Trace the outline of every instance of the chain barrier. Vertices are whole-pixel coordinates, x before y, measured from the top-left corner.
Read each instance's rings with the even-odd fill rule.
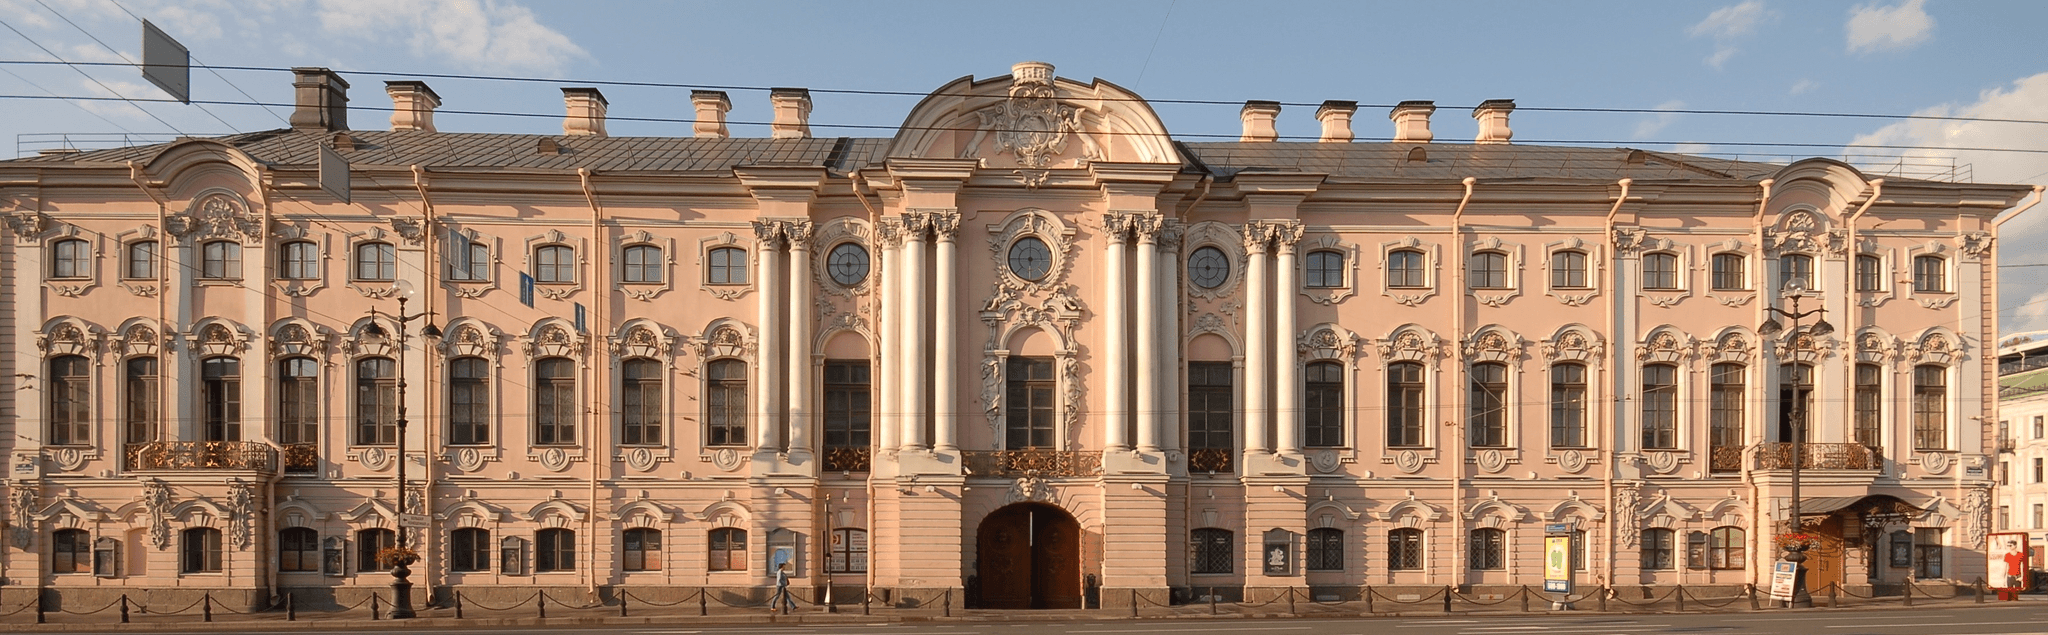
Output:
[[[39,601],[32,601],[12,611],[0,613],[0,617],[7,617],[19,614],[28,610],[35,608],[39,602]]]
[[[525,600],[517,602],[510,606],[501,608],[492,606],[478,602],[465,596],[463,600],[467,605],[476,607],[491,611],[507,611],[517,609],[540,598],[542,591],[536,591],[534,595]]]
[[[1233,601],[1228,603],[1236,606],[1248,608],[1258,608],[1271,605],[1286,599],[1291,599],[1292,587],[1288,588],[1289,593],[1283,595],[1277,596],[1262,603],[1253,604]]]
[[[247,615],[259,612],[267,612],[278,607],[278,601],[282,598],[273,598],[269,605],[259,608],[253,609],[247,612],[237,611],[229,607],[223,603],[218,608],[231,614],[240,615]]]
[[[644,605],[663,608],[670,607],[679,606],[695,600],[695,596],[704,592],[701,588],[690,595],[671,603],[663,603],[651,601],[641,597],[632,595],[628,590],[621,589],[620,593],[622,598],[627,597],[631,597],[633,601],[639,602]]]
[[[1918,589],[1922,597],[1930,599],[1943,600],[1954,599],[1960,596],[1961,592],[1952,585],[1950,585],[1950,594],[1946,596],[1940,596],[1929,593],[1927,591]],[[1907,587],[1916,587],[1919,586],[1909,583]]]
[[[605,607],[606,605],[600,597],[596,603],[582,606],[577,606],[568,604],[558,599],[547,596],[546,599],[552,602],[557,607],[572,610],[582,610]],[[537,591],[538,594],[545,596],[545,591]]]
[[[737,604],[727,602],[716,595],[707,594],[711,600],[715,601],[724,606],[731,608],[761,608],[767,606],[767,602],[763,601],[755,603]]]
[[[197,600],[186,606],[172,611],[160,611],[152,610],[146,605],[140,605],[140,612],[144,614],[155,615],[179,615],[207,600],[203,597],[201,600]]]
[[[1477,596],[1467,596],[1466,594],[1453,592],[1457,600],[1476,606],[1493,606],[1503,604],[1517,597],[1522,593],[1526,591],[1528,587],[1521,587],[1514,593],[1503,596],[1500,600],[1493,602],[1483,602],[1473,598]]]
[[[1435,590],[1426,595],[1421,596],[1415,600],[1401,600],[1387,596],[1368,586],[1366,591],[1373,596],[1381,599],[1398,604],[1412,604],[1433,603],[1440,602],[1436,598],[1445,592],[1449,591],[1449,587],[1443,587]]]
[[[1674,588],[1672,592],[1667,594],[1662,598],[1657,598],[1653,596],[1649,601],[1641,603],[1632,602],[1621,597],[1621,595],[1617,592],[1610,595],[1611,599],[1628,606],[1647,607],[1651,607],[1670,599],[1680,588]]]
[[[79,612],[65,609],[60,606],[57,610],[58,613],[73,615],[91,615],[106,611],[120,605],[125,601],[125,597],[116,600],[101,608],[96,610]]]
[[[1681,586],[1675,589],[1680,593],[1691,597],[1691,601],[1695,602],[1707,608],[1723,608],[1731,605],[1747,598],[1741,594],[1729,597],[1719,604],[1714,604],[1702,599],[1698,595],[1685,592],[1683,587]]]

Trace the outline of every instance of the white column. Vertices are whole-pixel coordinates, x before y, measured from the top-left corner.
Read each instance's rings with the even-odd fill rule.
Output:
[[[899,225],[894,219],[883,219],[877,226],[880,259],[878,265],[880,275],[877,284],[881,307],[878,323],[879,342],[876,349],[877,371],[874,376],[879,395],[878,411],[873,423],[878,436],[875,447],[892,453],[900,444],[898,423],[901,410],[898,396],[903,374],[900,370],[901,313],[900,308],[901,253],[899,245]]]
[[[1247,259],[1245,307],[1246,343],[1243,395],[1245,448],[1249,452],[1271,452],[1271,445],[1267,436],[1267,424],[1271,417],[1269,402],[1270,390],[1268,383],[1271,359],[1268,349],[1272,341],[1267,323],[1266,302],[1270,295],[1267,279],[1267,251],[1270,229],[1265,223],[1253,222],[1245,226]]]
[[[1098,356],[1104,363],[1104,376],[1096,383],[1106,391],[1104,424],[1106,450],[1123,450],[1131,448],[1126,425],[1130,415],[1130,395],[1126,388],[1129,384],[1126,303],[1129,299],[1126,288],[1127,268],[1127,233],[1130,228],[1130,216],[1113,213],[1104,215],[1106,265],[1102,322],[1107,327],[1103,348]]]
[[[776,417],[778,392],[775,388],[781,379],[780,364],[782,360],[780,340],[785,334],[778,321],[780,294],[779,242],[783,233],[783,223],[778,221],[758,221],[753,224],[757,237],[757,273],[758,347],[753,390],[755,394],[754,441],[757,452],[769,452],[779,449],[779,422]]]
[[[958,262],[955,238],[960,214],[948,211],[931,214],[931,226],[936,242],[936,305],[933,388],[935,395],[933,408],[935,416],[935,447],[941,451],[957,451],[961,412],[959,406],[958,369]]]
[[[1297,224],[1277,226],[1275,240],[1278,253],[1275,276],[1274,294],[1271,301],[1276,311],[1272,336],[1275,347],[1272,352],[1274,392],[1277,396],[1275,412],[1277,446],[1280,453],[1294,455],[1301,454],[1302,427],[1304,420],[1301,374],[1295,350],[1295,340],[1298,329],[1295,307],[1299,287],[1296,251],[1296,245],[1301,235],[1301,227]]]
[[[1160,398],[1157,345],[1160,335],[1157,328],[1159,307],[1157,249],[1159,220],[1155,215],[1134,216],[1134,229],[1138,239],[1137,256],[1138,307],[1136,321],[1136,396],[1137,446],[1141,452],[1160,452]]]
[[[901,437],[903,450],[927,448],[931,445],[924,426],[930,387],[926,365],[929,308],[925,292],[925,233],[928,223],[923,213],[905,213],[904,220],[902,271],[904,285],[902,301],[904,312],[900,320],[903,331],[901,372],[903,378],[900,408],[903,412]]]
[[[813,227],[811,221],[794,221],[785,226],[790,249],[789,304],[788,410],[789,422],[788,448],[792,453],[810,455],[812,441],[812,420],[810,407],[813,399],[812,354],[812,303],[809,243]]]
[[[1156,327],[1160,334],[1157,360],[1152,362],[1161,370],[1161,377],[1157,387],[1161,416],[1157,419],[1159,439],[1165,450],[1179,449],[1181,415],[1178,409],[1180,386],[1184,384],[1179,344],[1181,340],[1178,318],[1178,282],[1179,252],[1182,229],[1176,221],[1167,220],[1161,229],[1158,245],[1161,265],[1158,269],[1158,306]]]

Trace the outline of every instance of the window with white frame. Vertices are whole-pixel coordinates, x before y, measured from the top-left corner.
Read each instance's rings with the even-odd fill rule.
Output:
[[[318,245],[311,241],[300,240],[287,242],[279,246],[278,278],[290,280],[304,280],[317,279],[319,275],[319,260]]]
[[[1712,289],[1718,291],[1738,291],[1747,289],[1746,257],[1742,254],[1734,253],[1719,253],[1711,257],[1711,281]]]
[[[1391,288],[1422,288],[1427,286],[1427,258],[1423,252],[1410,249],[1402,249],[1390,252],[1387,257],[1387,286]]]
[[[157,275],[156,267],[158,243],[152,240],[130,242],[125,249],[123,271],[123,278],[134,280],[154,279]]]
[[[1586,253],[1580,251],[1568,250],[1555,252],[1551,256],[1551,287],[1555,289],[1579,289],[1588,288],[1588,258]]]
[[[1946,259],[1939,256],[1927,255],[1920,255],[1913,258],[1913,269],[1914,291],[1924,293],[1937,293],[1950,291],[1947,284],[1946,268],[1947,264]]]
[[[219,280],[241,279],[242,275],[242,249],[240,244],[230,241],[221,240],[204,243],[201,247],[201,260],[200,277],[204,279]]]
[[[68,279],[91,278],[91,251],[89,242],[79,239],[63,239],[55,242],[52,246],[52,266],[50,276],[54,278]]]
[[[1650,253],[1642,256],[1641,261],[1643,280],[1643,288],[1649,290],[1676,290],[1680,288],[1679,269],[1679,259],[1677,255],[1669,253]]]
[[[1509,289],[1507,254],[1496,251],[1481,251],[1471,255],[1468,261],[1469,286],[1474,289]]]
[[[370,242],[356,245],[354,257],[354,279],[361,281],[391,281],[396,279],[396,248],[388,243]]]

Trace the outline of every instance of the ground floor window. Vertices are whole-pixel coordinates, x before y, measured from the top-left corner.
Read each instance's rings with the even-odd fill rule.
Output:
[[[1419,529],[1409,528],[1393,529],[1389,534],[1388,566],[1390,570],[1419,570],[1423,568],[1423,532]]]
[[[1490,528],[1480,528],[1472,531],[1470,535],[1470,568],[1476,570],[1501,570],[1505,568],[1505,530]]]
[[[1202,528],[1193,530],[1191,538],[1194,555],[1193,573],[1202,574],[1226,574],[1233,572],[1232,557],[1232,534],[1229,530],[1214,528]]]

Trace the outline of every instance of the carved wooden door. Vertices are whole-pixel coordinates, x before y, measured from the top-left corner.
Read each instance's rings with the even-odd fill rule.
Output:
[[[1818,538],[1818,543],[1808,551],[1809,560],[1804,564],[1808,569],[1807,587],[1814,593],[1820,593],[1831,584],[1841,584],[1844,578],[1844,546],[1842,537],[1843,523],[1840,515],[1830,517],[1809,531]]]
[[[982,521],[978,533],[977,568],[981,607],[999,609],[1031,609],[1033,592],[1030,514],[1028,506],[1012,506],[991,514]]]
[[[1065,513],[1055,509],[1045,508],[1034,511],[1033,580],[1034,608],[1061,609],[1079,609],[1083,603],[1079,568],[1080,552],[1079,529],[1077,522]]]

